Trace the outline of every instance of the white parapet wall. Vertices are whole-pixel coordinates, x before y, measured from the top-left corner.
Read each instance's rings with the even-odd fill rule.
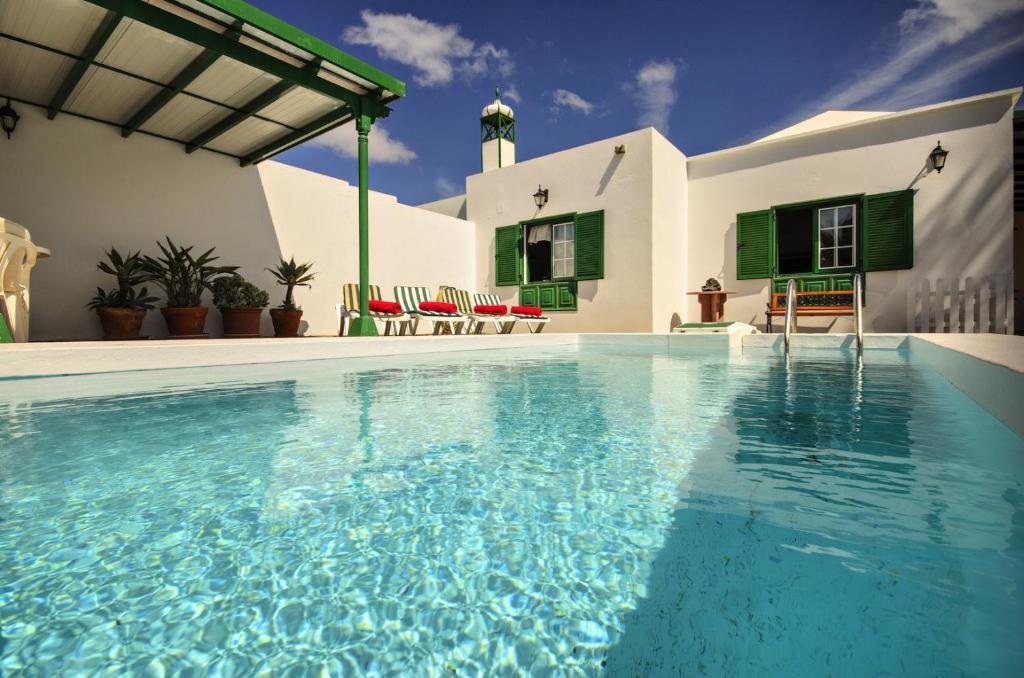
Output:
[[[236,160],[204,151],[186,155],[181,145],[139,134],[123,140],[115,128],[63,114],[50,122],[39,108],[18,106],[22,119],[15,134],[3,143],[4,181],[0,183],[0,213],[30,229],[34,238],[52,248],[53,256],[33,269],[32,340],[87,339],[101,336],[98,319],[84,307],[98,286],[112,286],[113,280],[95,269],[107,247],[156,253],[156,241],[169,235],[179,245],[195,245],[197,250],[216,246],[221,263],[237,265],[244,276],[271,293],[272,304],[280,303],[282,292],[265,269],[282,256],[313,262],[317,276],[311,288],[297,290],[307,334],[336,334],[335,309],[343,283],[358,282],[357,188],[346,182],[271,161],[242,169]],[[393,285],[426,285],[435,290],[441,283],[471,288],[476,276],[473,226],[466,221],[398,203],[391,195],[370,193],[370,246],[371,280],[390,296]],[[148,315],[143,332],[156,338],[167,333],[158,311]],[[207,328],[214,336],[220,332],[219,313],[211,311]],[[264,334],[272,333],[268,317],[264,317]]]

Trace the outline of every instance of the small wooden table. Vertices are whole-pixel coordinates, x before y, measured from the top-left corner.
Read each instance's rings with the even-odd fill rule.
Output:
[[[724,313],[724,308],[728,294],[736,294],[732,291],[700,291],[698,292],[691,292],[687,295],[696,295],[701,306],[701,322],[717,322],[723,319]]]

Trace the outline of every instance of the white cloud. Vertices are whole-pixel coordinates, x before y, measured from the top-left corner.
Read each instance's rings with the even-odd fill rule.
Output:
[[[443,175],[438,175],[434,183],[437,193],[440,198],[445,198],[457,195],[461,193],[462,189],[454,182]]]
[[[878,107],[888,110],[899,110],[947,96],[964,79],[1016,51],[1024,48],[1024,34],[1016,34],[992,46],[963,58],[957,58],[934,70],[924,77],[915,79],[883,95],[874,102]]]
[[[570,108],[580,112],[588,116],[594,109],[594,104],[584,99],[579,95],[571,91],[563,89],[556,89],[553,93],[553,101],[556,108]]]
[[[407,164],[417,158],[417,154],[401,141],[391,137],[387,130],[382,127],[378,123],[373,126],[368,138],[369,157],[371,163],[392,164]],[[358,157],[357,142],[357,134],[353,125],[344,125],[308,141],[309,144],[327,148],[342,156],[354,158]]]
[[[643,127],[651,126],[657,129],[663,134],[667,135],[669,130],[669,120],[672,109],[678,97],[675,82],[677,74],[677,65],[670,60],[658,61],[652,60],[643,65],[637,72],[633,80],[625,84],[624,88],[634,99],[639,110],[637,123]]]
[[[424,86],[449,84],[457,74],[470,78],[490,73],[508,76],[515,66],[508,49],[499,48],[488,42],[479,45],[462,35],[457,24],[438,24],[407,14],[377,13],[371,10],[362,10],[361,15],[363,25],[346,27],[342,36],[348,43],[373,46],[380,56],[412,67],[416,72],[414,76],[417,83]]]
[[[520,92],[515,84],[511,84],[502,92],[502,96],[510,101],[518,104],[522,104],[522,98]]]
[[[797,110],[777,127],[785,126],[827,110],[854,108],[888,108],[918,105],[954,90],[962,80],[1010,52],[1017,42],[1013,37],[1001,40],[994,47],[989,39],[976,41],[976,46],[967,43],[985,29],[996,26],[998,20],[1024,11],[1024,0],[917,0],[915,6],[904,11],[898,22],[898,37],[885,56],[870,63],[855,76],[844,81],[820,98]]]

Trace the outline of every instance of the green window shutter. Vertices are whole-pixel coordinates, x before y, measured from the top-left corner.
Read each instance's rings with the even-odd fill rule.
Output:
[[[576,280],[587,280],[604,279],[604,214],[601,210],[594,212],[577,214],[574,219],[574,242],[575,276]]]
[[[862,267],[864,271],[877,271],[913,268],[913,190],[904,190],[895,192],[865,196],[863,202]]]
[[[763,210],[737,214],[736,220],[737,228],[737,279],[759,279],[772,277],[774,265],[774,222],[772,210]]]
[[[521,270],[522,261],[520,251],[520,245],[521,227],[517,224],[497,228],[495,238],[495,286],[514,286],[520,284]]]

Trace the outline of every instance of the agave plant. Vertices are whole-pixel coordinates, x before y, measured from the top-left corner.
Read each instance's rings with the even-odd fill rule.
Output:
[[[313,262],[299,264],[292,258],[288,262],[282,258],[273,269],[265,269],[274,275],[279,284],[286,287],[286,295],[280,308],[287,310],[297,310],[293,296],[294,288],[298,286],[311,287],[310,283],[316,275],[311,272]]]
[[[158,298],[149,296],[147,288],[136,289],[137,286],[149,279],[141,252],[129,252],[128,256],[123,256],[112,246],[106,253],[107,261],[101,261],[97,266],[100,271],[116,277],[117,287],[107,290],[98,287],[96,294],[87,305],[92,310],[103,308],[134,308],[151,309]]]
[[[201,298],[204,291],[211,288],[213,281],[220,277],[232,274],[237,270],[238,266],[216,266],[210,265],[220,257],[212,256],[214,247],[197,256],[192,255],[193,247],[178,247],[167,237],[166,246],[162,243],[157,243],[162,255],[157,258],[144,255],[144,262],[147,278],[153,282],[164,291],[168,308],[185,308],[201,306]]]

